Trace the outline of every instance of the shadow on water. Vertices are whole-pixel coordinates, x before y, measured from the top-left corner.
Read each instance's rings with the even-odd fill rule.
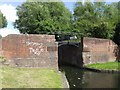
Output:
[[[66,77],[69,83],[69,85],[71,89],[74,88],[117,88],[115,89],[120,90],[120,74],[116,74],[115,72],[115,74],[111,73],[102,73],[94,72],[86,70],[84,70],[82,69],[69,66],[62,66],[60,69],[65,72]]]

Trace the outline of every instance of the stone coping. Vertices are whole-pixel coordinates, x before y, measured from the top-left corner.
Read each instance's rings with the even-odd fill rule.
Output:
[[[83,69],[95,72],[108,73],[119,73],[120,75],[120,70],[111,70],[105,69],[107,70],[103,69],[99,69],[86,67],[83,67]]]
[[[85,66],[79,67],[81,66],[70,65],[66,65],[69,66],[82,69],[85,70],[96,72],[101,73],[116,73],[120,74],[120,70],[106,70],[102,69],[90,68]],[[65,65],[64,64],[64,66],[65,66]]]

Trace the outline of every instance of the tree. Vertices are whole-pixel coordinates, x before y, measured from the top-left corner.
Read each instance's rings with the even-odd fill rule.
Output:
[[[37,2],[26,2],[22,4],[23,5],[17,7],[17,10],[18,20],[15,21],[14,26],[19,29],[21,33],[36,34],[53,34],[61,32],[63,33],[70,32],[71,28],[71,24],[72,14],[70,12],[65,6],[63,2],[38,2],[35,0],[33,0]],[[32,0],[28,0],[30,1]]]
[[[117,3],[107,4],[104,2],[93,2],[95,3],[89,2],[85,2],[83,5],[81,2],[77,2],[75,5],[74,14],[74,21],[75,19],[74,27],[75,29],[74,30],[78,32],[82,36],[88,36],[102,38],[112,38],[114,34],[114,31],[118,17],[117,16],[118,14]]]
[[[116,44],[120,45],[120,21],[116,26],[115,32],[113,40]]]
[[[0,33],[0,38],[1,40],[2,36]]]
[[[3,28],[7,26],[7,21],[5,17],[5,15],[4,17],[1,11],[0,12],[0,28]]]
[[[120,45],[120,0],[118,3],[118,14],[119,12],[118,17],[118,23],[116,24],[115,33],[113,39],[114,42],[118,45]]]
[[[79,33],[80,33],[81,36],[89,36],[90,33],[88,31],[90,28],[91,24],[93,20],[93,18],[92,20],[93,16],[92,13],[94,9],[93,8],[93,4],[91,2],[87,2],[84,4],[81,3],[83,2],[78,2],[75,4],[74,15],[74,21],[75,19],[74,28],[76,30],[73,30]]]

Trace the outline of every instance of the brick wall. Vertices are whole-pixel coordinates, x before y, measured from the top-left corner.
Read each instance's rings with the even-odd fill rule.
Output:
[[[118,57],[116,53],[118,48],[116,44],[112,41],[108,39],[91,38],[85,37],[83,38],[79,47],[72,46],[68,44],[63,45],[58,48],[58,44],[59,43],[55,42],[55,36],[53,35],[22,35],[24,34],[19,35],[15,34],[12,34],[0,39],[0,55],[4,56],[8,62],[12,65],[17,66],[36,67],[47,67],[58,68],[58,63],[61,64],[69,64],[73,65],[80,66],[87,64],[96,63],[102,63],[110,61],[115,61],[116,59],[116,57]],[[59,59],[59,63],[58,60],[58,58]],[[118,55],[120,55],[119,53]],[[59,58],[58,57],[59,55]]]
[[[115,61],[116,59],[116,54],[117,46],[112,40],[106,39],[92,38],[85,37],[82,39],[83,45],[83,60],[84,64],[96,63],[100,63],[110,61]]]
[[[32,67],[50,67],[57,68],[58,66],[58,45],[55,41],[55,36],[53,35],[23,35],[24,34],[19,35],[15,34],[12,34],[7,36],[3,38],[2,39],[2,52],[3,50],[2,55],[13,65],[21,66]]]

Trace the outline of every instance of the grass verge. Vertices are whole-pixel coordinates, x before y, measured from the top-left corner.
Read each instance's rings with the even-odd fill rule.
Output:
[[[99,63],[86,65],[86,67],[98,69],[111,70],[120,70],[120,62],[109,62],[105,63]]]
[[[2,86],[0,86],[0,87],[5,88],[63,88],[61,76],[62,75],[58,74],[58,72],[52,69],[42,68],[15,68],[8,66],[2,66],[2,69],[1,67],[0,71],[2,75],[1,77],[2,81]]]

